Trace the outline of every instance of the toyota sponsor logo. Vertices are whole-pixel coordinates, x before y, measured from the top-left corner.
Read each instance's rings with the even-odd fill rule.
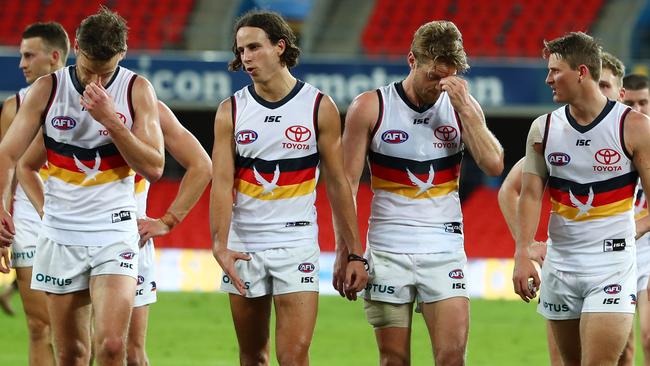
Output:
[[[464,278],[464,274],[462,269],[455,269],[449,272],[449,277],[453,279],[462,279]]]
[[[123,124],[126,124],[127,122],[126,116],[123,114],[119,112],[116,112],[117,115],[120,120]]]
[[[290,140],[298,143],[307,141],[311,137],[312,133],[308,128],[300,125],[295,125],[288,127],[285,131],[285,136]]]
[[[409,136],[405,131],[397,130],[388,130],[383,133],[381,137],[384,142],[391,144],[397,144],[402,143],[408,140]]]
[[[453,126],[445,125],[444,126],[440,126],[438,127],[434,130],[434,134],[436,138],[442,141],[451,141],[455,139],[458,135],[458,131]]]
[[[256,132],[252,130],[243,130],[236,133],[236,142],[239,144],[244,145],[249,144],[257,140],[258,136],[257,132]]]
[[[565,153],[559,152],[553,152],[555,153],[550,153],[547,157],[549,164],[556,166],[563,166],[568,165],[571,159],[569,155]]]
[[[65,116],[55,116],[57,117],[53,117],[51,121],[51,125],[55,128],[59,130],[68,130],[72,129],[77,126],[76,125],[77,123],[73,118]]]
[[[615,164],[619,162],[621,158],[621,154],[615,150],[607,148],[605,148],[597,151],[594,156],[595,160],[599,163],[605,165],[611,165]]]
[[[610,284],[604,288],[604,292],[610,295],[612,295],[620,293],[622,289],[622,286],[618,284]]]
[[[299,264],[298,269],[300,272],[305,273],[310,273],[314,271],[315,269],[315,265],[312,263],[308,262],[304,262],[304,263]]]

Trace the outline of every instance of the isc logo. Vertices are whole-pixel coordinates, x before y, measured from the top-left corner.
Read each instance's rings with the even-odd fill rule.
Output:
[[[280,122],[282,116],[275,116],[271,115],[269,116],[265,116],[264,122],[267,123],[276,122]]]
[[[452,283],[452,289],[466,289],[466,285],[463,283]]]
[[[305,273],[310,273],[314,271],[315,269],[315,265],[311,263],[307,262],[299,264],[298,269],[300,272]]]
[[[462,279],[464,278],[464,274],[462,270],[463,269],[455,269],[449,272],[449,277],[453,279]]]
[[[603,304],[619,304],[620,302],[620,298],[606,298],[603,300]]]
[[[53,127],[59,130],[68,130],[72,129],[76,126],[76,122],[73,118],[65,116],[57,116],[52,118],[51,123]]]
[[[252,130],[242,130],[237,133],[236,138],[236,142],[239,144],[246,145],[244,144],[249,144],[257,140],[258,136],[257,132],[256,132]]]
[[[314,277],[310,276],[308,277],[301,277],[301,283],[315,283]]]
[[[556,152],[549,154],[547,158],[549,163],[550,164],[556,166],[563,166],[568,165],[571,159],[569,155],[565,153],[557,152]]]
[[[409,136],[405,131],[397,130],[389,130],[385,132],[384,132],[381,137],[384,142],[391,144],[397,144],[402,143],[408,140]]]

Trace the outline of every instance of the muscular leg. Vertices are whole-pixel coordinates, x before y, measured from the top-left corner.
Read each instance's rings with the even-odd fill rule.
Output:
[[[318,306],[318,292],[298,292],[294,293],[274,296],[274,302],[276,314],[276,350],[278,361],[281,366],[309,365],[309,350],[315,326]]]
[[[581,343],[577,340],[580,340],[580,319],[572,319],[570,320],[548,320],[558,349],[563,362],[565,366],[581,366]]]
[[[52,294],[48,294],[48,309],[52,330],[57,362],[58,365],[73,366],[88,366],[90,358],[90,314],[91,310],[89,292],[86,290],[76,292],[62,295]]]
[[[583,360],[582,364],[586,366],[597,365],[616,365],[631,331],[634,315],[629,313],[583,313],[580,322],[580,329]]]
[[[550,366],[562,366],[562,359],[557,345],[554,337],[551,325],[549,321],[546,322],[547,338],[548,350],[549,352]]]
[[[136,280],[132,277],[120,275],[99,275],[90,277],[90,290],[94,316],[95,348],[97,364],[101,366],[118,365],[123,366],[126,360],[126,340],[136,286]]]
[[[239,346],[240,363],[242,366],[265,365],[269,365],[269,334],[271,303],[271,295],[255,298],[248,298],[238,295],[230,294],[230,305]]]
[[[128,334],[127,351],[127,366],[149,366],[149,361],[146,352],[146,337],[148,321],[149,306],[147,305],[133,308]]]
[[[29,364],[33,366],[39,365],[54,365],[54,353],[52,345],[52,337],[47,306],[47,295],[43,292],[30,289],[32,271],[32,267],[16,268],[16,273],[19,292],[22,300],[27,322],[29,338]]]
[[[618,361],[618,366],[634,366],[635,343],[634,336],[634,327],[632,327],[622,353]]]
[[[397,319],[404,319],[405,326],[374,324],[375,334],[380,356],[380,366],[403,366],[410,365],[410,344],[413,303],[403,304],[393,304],[377,302],[370,300],[366,300],[366,316],[368,316],[368,309],[372,306],[389,307],[380,313],[380,318],[389,317],[386,312],[397,314]]]
[[[639,316],[641,342],[643,350],[644,356],[644,365],[650,366],[650,308],[648,300],[648,296],[647,291],[644,289],[637,293],[637,308]]]
[[[464,365],[465,361],[465,354],[468,337],[469,321],[469,300],[464,297],[455,297],[432,303],[428,303],[422,304],[422,311],[429,333],[433,350],[436,365]]]

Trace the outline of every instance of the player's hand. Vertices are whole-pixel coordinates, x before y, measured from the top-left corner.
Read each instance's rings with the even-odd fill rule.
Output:
[[[4,273],[6,274],[10,272],[10,259],[9,250],[7,247],[3,247],[1,248],[0,249],[0,272]]]
[[[467,81],[455,75],[445,77],[440,80],[440,89],[448,94],[451,103],[455,110],[459,112],[459,113],[466,108],[474,108],[469,93],[469,89]]]
[[[347,257],[349,253],[347,247],[343,246],[341,248],[337,248],[333,270],[333,275],[332,284],[334,288],[338,291],[341,297],[346,297],[345,290],[346,273],[348,264]]]
[[[12,216],[5,210],[3,208],[0,212],[0,247],[8,247],[13,242],[13,238],[15,234],[15,229]]]
[[[546,242],[540,242],[536,241],[528,247],[529,260],[530,259],[536,262],[542,267],[544,262],[547,251],[547,246]]]
[[[96,82],[92,82],[87,85],[81,98],[80,97],[81,104],[90,114],[93,118],[101,124],[107,126],[120,120],[116,112],[114,102],[111,96],[107,92],[101,83]]]
[[[213,247],[213,254],[224,273],[229,277],[232,283],[241,295],[245,296],[246,291],[244,283],[238,275],[235,269],[235,262],[238,260],[244,260],[248,261],[252,258],[247,254],[230,250],[226,248],[222,249]]]
[[[346,268],[346,277],[344,287],[344,292],[348,300],[353,301],[357,299],[357,293],[365,288],[368,281],[368,272],[366,271],[365,264],[360,261],[355,260],[351,261],[348,261]]]
[[[650,231],[650,215],[647,215],[640,219],[636,220],[635,225],[636,230],[635,239],[638,239],[649,231]]]
[[[539,275],[532,261],[528,256],[527,252],[523,253],[515,253],[514,261],[513,282],[515,293],[519,295],[524,302],[528,302],[536,296],[537,289],[539,289],[541,281],[540,280]]]
[[[139,243],[140,247],[144,246],[149,239],[160,236],[165,235],[170,232],[170,227],[159,219],[155,219],[146,217],[137,220],[138,228],[140,239]]]

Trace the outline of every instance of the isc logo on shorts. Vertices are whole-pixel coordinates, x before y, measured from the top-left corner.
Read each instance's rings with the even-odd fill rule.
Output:
[[[315,269],[315,265],[312,263],[307,262],[299,264],[298,269],[300,272],[305,273],[310,273],[314,271]]]

